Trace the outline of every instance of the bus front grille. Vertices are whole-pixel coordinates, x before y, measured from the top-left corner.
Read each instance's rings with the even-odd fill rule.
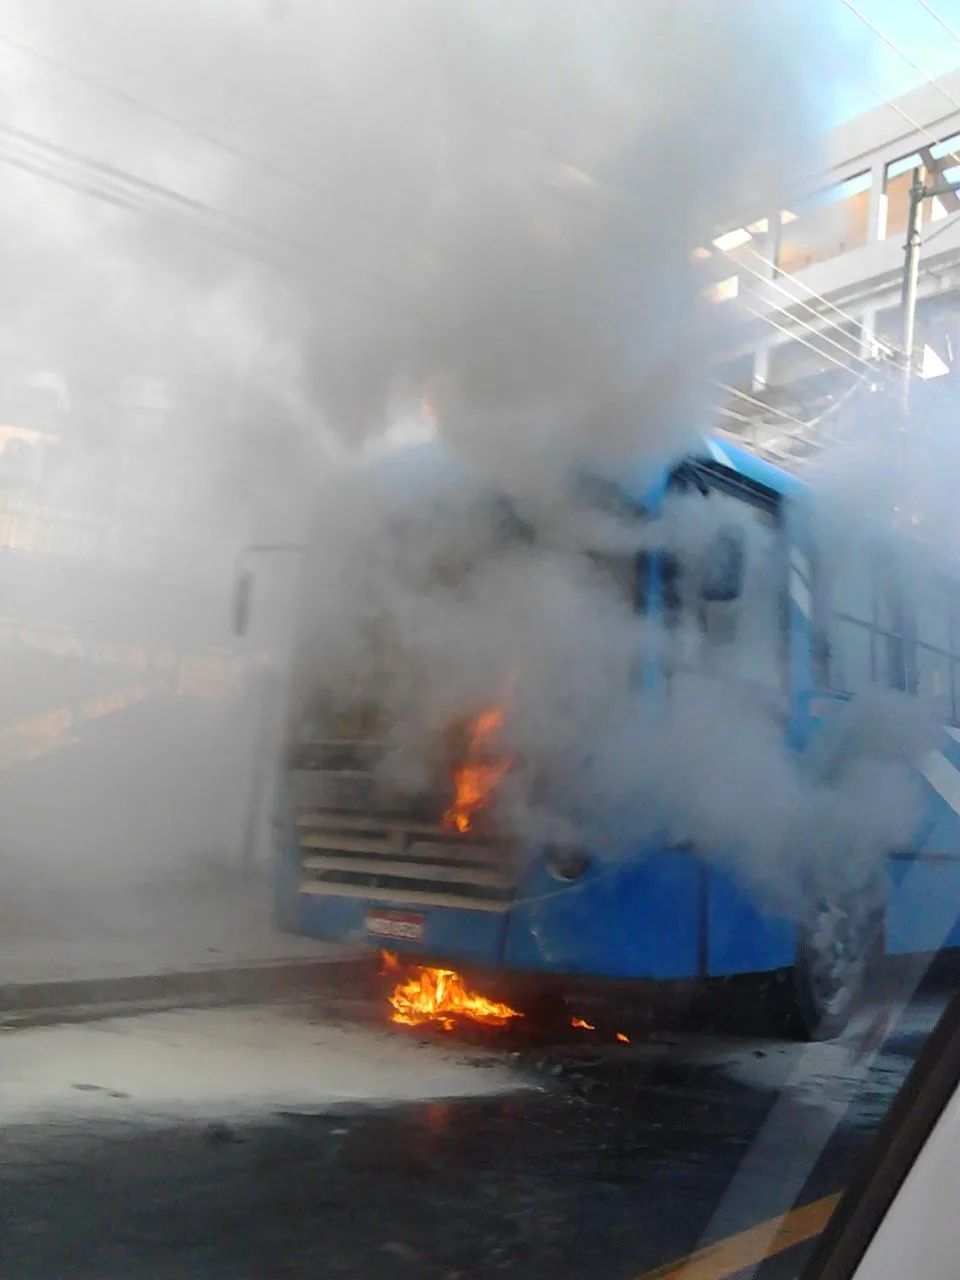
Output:
[[[504,911],[513,897],[516,881],[512,851],[501,838],[458,834],[437,823],[382,813],[359,813],[352,809],[324,809],[301,812],[296,824],[301,873],[301,892],[332,896],[374,898],[384,902],[467,907],[474,910]]]

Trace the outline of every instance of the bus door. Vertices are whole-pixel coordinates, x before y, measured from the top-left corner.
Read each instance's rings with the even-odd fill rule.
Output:
[[[680,472],[664,502],[664,551],[662,573],[662,609],[665,635],[664,682],[672,699],[689,697],[748,700],[785,726],[789,712],[790,635],[787,592],[789,551],[780,496],[721,467],[706,463],[696,466],[696,484],[688,480],[689,467]]]
[[[791,549],[782,497],[714,463],[697,463],[693,477],[689,465],[680,471],[664,502],[664,543],[662,579],[665,714],[690,725],[690,733],[721,733],[725,721],[735,726],[729,749],[737,751],[736,734],[750,734],[753,720],[758,737],[772,728],[786,736],[791,726],[796,663],[791,659],[807,627],[796,622],[810,611],[798,577],[803,561]],[[768,914],[739,879],[717,865],[731,859],[704,857],[698,860],[700,880],[700,973],[707,977],[774,970],[792,964],[796,938],[791,924]],[[723,750],[723,741],[704,746],[705,750]]]

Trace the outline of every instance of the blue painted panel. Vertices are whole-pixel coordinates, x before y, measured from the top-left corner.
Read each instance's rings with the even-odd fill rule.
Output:
[[[949,762],[953,764],[955,768],[960,768],[960,742],[956,741],[951,734],[944,733],[940,744],[942,752]]]
[[[368,474],[381,478],[388,488],[414,496],[438,492],[449,492],[475,481],[475,477],[449,449],[436,442],[428,442],[399,449],[367,463]],[[694,456],[707,457],[713,447],[721,452],[726,463],[737,473],[795,501],[803,501],[809,497],[809,487],[804,481],[727,440],[708,441],[703,439],[702,444],[691,451]],[[665,456],[654,464],[646,456],[618,464],[614,472],[602,467],[597,472],[617,484],[625,494],[647,506],[656,504],[662,496],[665,478],[672,465],[681,460],[679,456]]]
[[[915,858],[891,860],[889,866],[889,895],[886,926],[886,950],[889,955],[934,952],[944,947],[960,945],[960,861],[939,861]]]
[[[274,862],[273,889],[274,922],[281,931],[297,934],[304,932],[300,908],[300,896],[298,890],[299,874],[299,858],[287,849],[277,855]]]
[[[539,859],[531,866],[509,920],[503,960],[509,968],[616,978],[671,979],[693,977],[699,972],[699,932],[701,912],[701,867],[696,859],[688,853],[657,851],[642,857],[635,857],[613,868],[599,864],[580,880],[567,886],[552,876]]]
[[[729,465],[741,475],[793,500],[802,500],[809,497],[810,491],[808,484],[790,473],[764,460],[749,450],[737,445],[726,439],[715,441],[716,447],[721,451]]]
[[[395,952],[424,955],[451,962],[466,961],[494,965],[499,962],[504,923],[504,914],[433,906],[418,911],[416,905],[379,902],[374,898],[351,898],[298,893],[300,931],[310,937],[351,945],[383,947]],[[424,942],[415,944],[396,939],[384,940],[369,938],[365,926],[366,911],[372,907],[423,914],[425,919]]]
[[[729,874],[711,868],[708,873],[707,916],[707,972],[710,977],[768,971],[789,966],[794,962],[796,946],[796,927],[794,922],[763,912],[752,897]]]
[[[960,832],[955,812],[933,792],[933,788],[926,787],[922,815],[910,847],[916,853],[942,854],[947,853],[960,854]],[[892,863],[891,871],[901,876],[910,863],[898,858]]]
[[[960,817],[955,810],[928,781],[922,780],[923,811],[914,838],[909,847],[913,852],[935,854],[960,854]],[[955,769],[960,769],[960,745],[945,731],[941,736],[938,747],[947,763]],[[892,869],[896,874],[898,864],[894,863]],[[900,875],[904,870],[902,862],[899,866]]]
[[[805,592],[812,608],[814,596],[814,584],[807,569],[802,574],[794,563],[795,554],[800,553],[807,561],[809,570],[810,554],[808,531],[795,504],[786,501],[783,505],[783,531],[785,536],[781,536],[781,552],[784,558],[783,572],[788,585],[788,676],[791,699],[791,713],[787,731],[788,744],[796,750],[805,744],[808,731],[809,708],[807,698],[813,684],[812,651],[812,623],[809,609],[805,613],[798,603],[797,592]]]

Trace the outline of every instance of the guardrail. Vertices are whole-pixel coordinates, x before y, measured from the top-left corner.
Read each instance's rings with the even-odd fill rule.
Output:
[[[249,676],[249,659],[216,647],[186,647],[118,642],[86,637],[75,631],[20,622],[0,616],[0,652],[31,651],[144,673],[168,675],[172,681],[172,690],[179,695],[211,701],[231,700],[240,696]]]
[[[149,564],[162,555],[165,561],[181,560],[187,566],[190,562],[191,546],[189,540],[169,530],[98,515],[88,511],[73,511],[55,508],[32,501],[8,498],[0,500],[0,552],[48,560],[96,562],[127,565]]]

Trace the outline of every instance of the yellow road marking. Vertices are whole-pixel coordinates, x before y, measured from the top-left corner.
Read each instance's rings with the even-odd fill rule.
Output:
[[[780,1217],[726,1238],[677,1260],[644,1273],[636,1280],[726,1280],[740,1272],[821,1234],[833,1213],[841,1197],[838,1193],[797,1208]]]
[[[86,660],[98,665],[113,665],[144,672],[169,673],[176,677],[176,694],[189,698],[222,703],[236,700],[242,695],[246,674],[244,661],[241,657],[216,649],[178,650],[167,647],[150,647],[84,639],[72,633],[48,628],[33,628],[10,623],[0,616],[0,649],[24,647],[33,651]]]
[[[76,745],[79,741],[75,731],[81,724],[126,709],[169,691],[169,682],[163,678],[121,687],[74,704],[43,713],[0,728],[0,770],[41,757],[68,746]]]
[[[135,670],[165,672],[180,671],[181,691],[187,695],[217,702],[237,697],[241,692],[245,670],[244,660],[239,656],[218,648],[191,648],[180,650],[167,646],[148,646],[82,638],[79,634],[55,627],[31,625],[0,616],[0,649],[24,647],[33,651],[90,660],[96,664],[115,665]]]

